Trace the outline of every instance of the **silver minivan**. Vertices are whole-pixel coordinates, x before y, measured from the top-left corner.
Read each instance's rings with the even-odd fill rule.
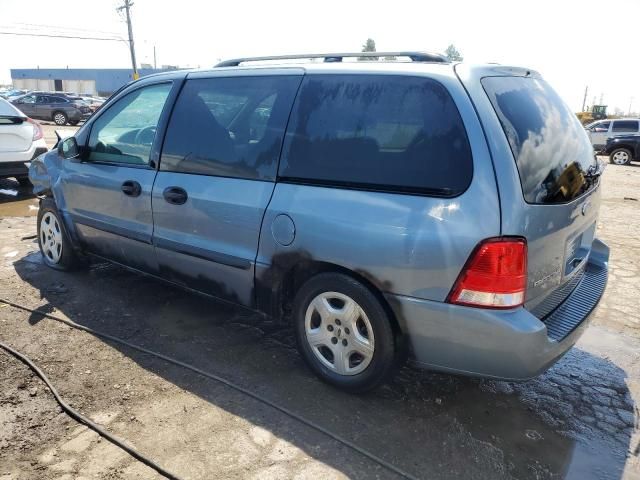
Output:
[[[605,147],[608,138],[623,135],[636,134],[640,134],[640,119],[624,118],[625,119],[601,120],[591,123],[585,127],[590,140],[595,150],[600,151]]]
[[[452,64],[439,55],[416,52],[251,58],[226,61],[209,70],[175,71],[145,77],[122,88],[72,136],[32,163],[29,176],[41,201],[37,223],[40,248],[47,266],[60,270],[82,267],[91,256],[101,258],[181,287],[232,302],[293,326],[302,357],[321,379],[349,391],[365,391],[383,382],[405,356],[424,368],[461,374],[518,380],[530,378],[550,367],[577,341],[605,290],[609,249],[595,237],[601,194],[600,167],[583,127],[572,112],[538,73],[529,69],[494,65]]]

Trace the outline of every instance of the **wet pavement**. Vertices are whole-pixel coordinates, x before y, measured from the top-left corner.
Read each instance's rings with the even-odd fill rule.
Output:
[[[31,186],[23,187],[15,179],[10,178],[8,179],[0,179],[0,217],[9,217],[36,216],[38,211],[38,199],[33,195]]]
[[[612,246],[610,283],[592,324],[576,346],[546,374],[525,383],[472,379],[403,368],[392,382],[365,396],[346,395],[321,383],[310,373],[296,351],[291,330],[267,322],[250,312],[197,296],[101,262],[84,271],[60,274],[42,265],[33,236],[35,229],[32,218],[7,217],[0,219],[0,296],[33,307],[39,307],[230,379],[348,439],[417,478],[640,479],[640,439],[637,403],[640,399],[640,313],[635,289],[640,259],[635,232],[640,226],[640,208],[625,199],[640,187],[640,167],[608,167],[604,180],[604,198],[598,235]],[[0,309],[0,341],[11,343],[36,358],[73,404],[94,417],[107,419],[109,427],[186,478],[398,478],[375,463],[261,404],[206,379],[153,358],[9,307]],[[17,429],[11,438],[20,438],[21,448],[4,447],[0,436],[0,456],[10,461],[0,463],[0,479],[7,465],[18,465],[27,475],[7,478],[81,478],[154,478],[149,471],[136,472],[136,464],[113,451],[106,454],[103,445],[51,413],[50,423],[39,421],[37,413],[20,410],[31,398],[27,395],[14,407],[33,423],[47,423],[49,427]],[[1,381],[10,386],[25,373],[17,370]],[[0,434],[4,424],[0,413]]]

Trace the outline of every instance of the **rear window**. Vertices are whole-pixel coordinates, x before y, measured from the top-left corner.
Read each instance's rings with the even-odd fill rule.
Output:
[[[306,77],[296,100],[286,138],[279,174],[285,180],[324,185],[452,196],[460,193],[468,187],[472,176],[472,158],[469,144],[460,115],[447,90],[439,83],[432,79],[383,75],[318,75]]]
[[[585,176],[591,166],[595,165],[595,158],[593,148],[583,127],[574,114],[547,83],[539,78],[521,77],[489,77],[482,79],[482,84],[499,118],[515,158],[525,199],[528,203],[543,204],[563,203],[573,200],[589,190],[593,182],[589,182]]]

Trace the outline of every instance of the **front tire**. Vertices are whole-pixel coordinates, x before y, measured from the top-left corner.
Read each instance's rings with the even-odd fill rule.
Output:
[[[46,198],[41,201],[37,219],[37,224],[38,242],[45,264],[51,268],[58,270],[66,271],[76,269],[82,264],[75,251],[72,243],[67,233],[61,216],[52,198]]]
[[[631,162],[632,156],[631,152],[625,148],[620,148],[613,151],[610,155],[610,163],[618,165],[627,165]]]
[[[54,113],[52,117],[53,120],[56,125],[62,126],[66,125],[68,119],[67,115],[63,112],[61,111],[54,112]]]
[[[324,381],[343,390],[356,393],[373,389],[386,380],[394,369],[398,355],[390,317],[378,298],[365,286],[349,276],[338,273],[322,273],[308,280],[298,291],[295,298],[293,312],[299,351],[311,369]]]

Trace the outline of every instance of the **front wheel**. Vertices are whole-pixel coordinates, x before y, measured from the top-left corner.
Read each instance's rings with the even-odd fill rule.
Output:
[[[379,300],[368,288],[349,276],[337,273],[323,273],[312,278],[303,285],[296,295],[293,312],[297,339],[300,352],[310,367],[323,381],[349,392],[363,392],[374,388],[383,382],[392,372],[397,360],[397,349],[389,315]]]
[[[53,114],[53,120],[56,125],[63,126],[67,124],[68,118],[64,112],[58,111]]]
[[[619,165],[628,165],[631,161],[632,157],[631,153],[628,149],[620,148],[613,151],[610,155],[610,162]]]
[[[38,242],[45,264],[50,267],[57,270],[71,270],[76,268],[81,265],[80,260],[75,252],[72,244],[66,231],[59,212],[52,198],[46,198],[41,201],[37,219],[37,224]]]

